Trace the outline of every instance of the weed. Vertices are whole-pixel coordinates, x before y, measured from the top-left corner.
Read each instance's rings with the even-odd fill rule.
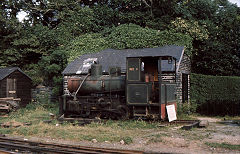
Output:
[[[206,132],[213,133],[215,133],[218,132],[214,129],[206,129]]]
[[[184,130],[179,129],[178,131],[178,134],[185,138],[185,139],[192,140],[203,140],[204,138],[208,138],[209,136],[209,135],[202,133],[198,132],[197,134],[196,131],[197,133],[196,128],[192,128],[191,130],[186,130],[188,131]]]
[[[159,138],[163,136],[169,136],[169,134],[165,133],[160,133],[156,134],[152,134],[147,136],[148,137],[152,137]]]
[[[125,144],[129,144],[133,142],[132,138],[128,136],[126,137],[124,137],[123,140],[125,143]]]
[[[224,134],[226,135],[230,135],[234,132],[230,131],[224,131]]]
[[[92,123],[86,126],[93,127],[99,127],[99,125],[103,126],[108,127],[119,129],[153,129],[158,127],[158,123],[155,122],[151,123],[141,120],[136,120],[120,121],[121,120],[116,121],[110,120],[106,120],[108,121],[97,123]]]
[[[205,144],[211,147],[218,148],[223,148],[233,150],[240,150],[240,145],[234,145],[226,143],[214,143],[206,142]]]
[[[141,120],[131,120],[127,121],[120,121],[119,126],[124,129],[150,129],[157,128],[157,123],[149,123],[145,121]]]
[[[163,141],[162,137],[167,136],[169,136],[169,134],[163,133],[159,133],[157,134],[152,134],[146,137],[150,138],[149,139],[147,142],[147,144],[160,142],[164,142]]]
[[[147,143],[148,144],[155,143],[162,142],[164,141],[160,138],[152,138],[148,140]]]
[[[178,103],[177,106],[178,104],[177,109],[177,118],[180,120],[194,120],[197,118],[194,118],[196,114],[195,110],[193,109],[195,108],[193,104],[190,104],[186,102],[187,103]]]
[[[195,113],[196,113],[197,106],[198,106],[196,102],[196,101],[191,100],[189,104],[188,102],[180,103],[180,102],[176,105],[178,105],[177,108],[178,109],[177,112],[178,116],[182,114],[186,114],[189,115]]]
[[[1,128],[0,130],[0,134],[12,134],[13,133],[13,129],[9,128]]]

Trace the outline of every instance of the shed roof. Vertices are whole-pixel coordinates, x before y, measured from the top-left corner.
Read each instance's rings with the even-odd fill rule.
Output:
[[[126,72],[126,57],[145,57],[150,56],[154,57],[163,56],[170,56],[175,57],[177,61],[177,65],[178,65],[182,58],[182,56],[184,52],[184,48],[183,46],[179,46],[171,45],[172,46],[168,46],[153,48],[133,49],[116,50],[114,49],[107,49],[96,53],[90,54],[86,54],[82,55],[73,61],[66,67],[62,73],[62,74],[66,75],[75,74],[84,74],[88,73],[88,68],[89,70],[91,61],[96,61],[100,64],[102,65],[103,72],[108,72],[109,67],[112,66],[117,66],[121,67],[121,72]]]
[[[17,70],[22,73],[26,76],[31,80],[32,79],[19,68],[17,67],[8,67],[6,68],[0,68],[0,80],[2,80],[12,73]]]

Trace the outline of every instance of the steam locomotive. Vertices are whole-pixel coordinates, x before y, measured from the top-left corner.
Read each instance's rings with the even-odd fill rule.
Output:
[[[103,73],[102,69],[102,65],[95,61],[91,63],[91,67],[86,75],[76,75],[65,78],[65,85],[67,90],[64,91],[63,100],[60,106],[60,110],[65,116],[70,117],[95,118],[98,117],[102,118],[121,119],[127,119],[131,117],[141,117],[159,119],[166,119],[166,105],[174,104],[176,107],[176,59],[171,56],[161,56],[159,57],[126,57],[126,73],[122,73],[120,67],[114,66],[110,66],[108,72]]]

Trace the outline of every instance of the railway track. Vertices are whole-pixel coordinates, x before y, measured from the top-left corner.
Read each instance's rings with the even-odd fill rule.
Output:
[[[86,153],[95,154],[102,153],[106,153],[125,154],[143,154],[146,152],[134,150],[110,149],[106,148],[90,147],[84,146],[68,145],[64,144],[48,143],[39,142],[31,141],[27,141],[19,139],[4,137],[0,137],[0,148],[3,149],[11,151],[12,150],[16,150],[25,152],[44,153],[50,153],[63,154],[61,153],[67,154]],[[1,149],[0,151],[1,153]]]

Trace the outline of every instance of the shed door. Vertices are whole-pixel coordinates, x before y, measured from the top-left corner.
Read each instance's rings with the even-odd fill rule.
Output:
[[[7,97],[12,97],[16,98],[17,96],[17,79],[15,79],[7,78]]]
[[[187,102],[188,100],[189,91],[188,90],[189,87],[188,82],[189,84],[188,78],[188,74],[182,74],[182,99],[183,103]]]

